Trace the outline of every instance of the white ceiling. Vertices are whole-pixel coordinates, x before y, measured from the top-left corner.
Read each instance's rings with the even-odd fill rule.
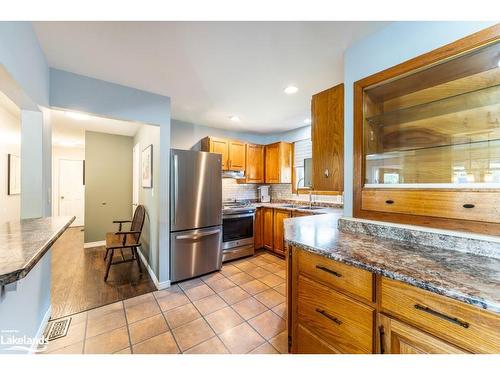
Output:
[[[386,22],[333,22],[34,22],[34,27],[50,66],[88,76],[168,96],[172,98],[172,118],[230,130],[266,133],[286,130],[304,126],[304,119],[310,117],[310,96],[343,81],[343,52],[351,43],[385,26]],[[298,86],[299,92],[292,96],[285,95],[282,89],[291,84]],[[242,120],[238,123],[228,121],[230,115],[237,115]]]

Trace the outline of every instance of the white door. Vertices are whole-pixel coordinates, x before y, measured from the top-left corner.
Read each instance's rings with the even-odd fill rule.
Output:
[[[85,194],[84,177],[83,171],[84,165],[82,160],[69,160],[59,159],[59,216],[75,216],[76,218],[72,225],[73,226],[84,226],[84,198]]]
[[[139,192],[140,170],[140,145],[139,143],[133,146],[133,189],[132,212],[132,217],[136,207],[139,203]]]

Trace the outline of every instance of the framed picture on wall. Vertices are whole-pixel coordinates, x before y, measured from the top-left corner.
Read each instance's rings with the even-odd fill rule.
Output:
[[[8,174],[7,172],[8,179],[7,184],[8,182],[8,195],[16,195],[20,194],[20,182],[21,178],[20,167],[21,169],[20,161],[20,157],[12,154],[8,154]]]
[[[148,188],[152,188],[153,176],[152,178],[153,159],[152,161],[153,155],[153,145],[151,144],[142,151],[142,187]]]

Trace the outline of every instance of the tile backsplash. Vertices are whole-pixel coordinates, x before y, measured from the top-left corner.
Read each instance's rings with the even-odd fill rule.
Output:
[[[235,179],[227,178],[222,179],[222,195],[223,201],[244,200],[254,200],[258,199],[257,184],[238,184]],[[292,193],[292,184],[272,184],[270,191],[272,201],[281,200],[294,200],[308,202],[309,200],[309,195],[302,194],[298,196]],[[342,196],[316,195],[313,194],[313,202],[321,202],[341,204],[343,203]]]

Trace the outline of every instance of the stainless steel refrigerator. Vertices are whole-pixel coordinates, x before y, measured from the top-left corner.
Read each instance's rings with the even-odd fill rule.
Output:
[[[170,248],[171,260],[170,265],[171,281],[178,281],[194,277],[220,269],[222,265],[222,194],[221,155],[213,153],[171,149],[170,172]]]

